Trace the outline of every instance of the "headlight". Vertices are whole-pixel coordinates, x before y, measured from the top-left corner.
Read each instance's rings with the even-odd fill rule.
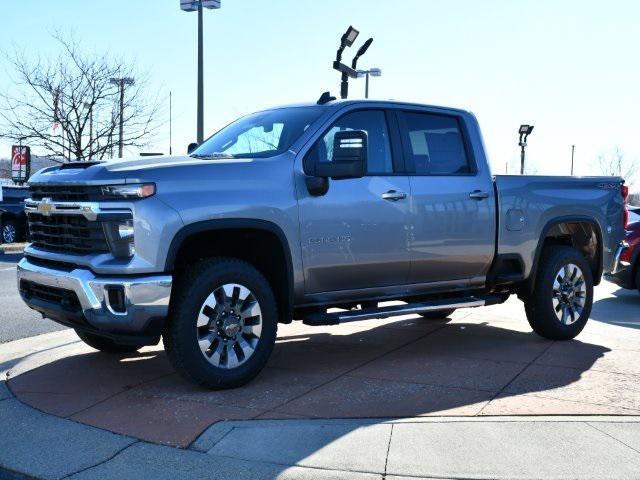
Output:
[[[127,258],[133,256],[135,252],[134,241],[134,231],[133,220],[121,220],[119,221],[105,222],[103,226],[112,255],[117,258]]]
[[[101,187],[103,199],[133,199],[150,197],[156,193],[156,188],[154,183],[145,183],[143,184],[133,184],[111,185]]]

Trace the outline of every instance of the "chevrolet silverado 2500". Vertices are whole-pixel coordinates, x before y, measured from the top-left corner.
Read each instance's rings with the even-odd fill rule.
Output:
[[[604,272],[612,272],[624,248],[625,189],[621,178],[601,177],[491,176],[477,119],[464,110],[395,102],[363,101],[325,101],[262,111],[242,117],[210,137],[187,156],[146,158],[120,161],[70,163],[42,170],[30,180],[30,197],[26,202],[30,242],[18,267],[19,292],[26,303],[44,316],[73,328],[85,343],[103,352],[128,352],[163,341],[169,360],[185,378],[212,389],[241,386],[260,372],[273,349],[278,325],[297,319],[311,325],[332,325],[356,320],[414,314],[429,318],[447,317],[456,309],[501,303],[514,293],[524,302],[530,327],[546,339],[573,339],[585,326],[592,307],[593,289]]]

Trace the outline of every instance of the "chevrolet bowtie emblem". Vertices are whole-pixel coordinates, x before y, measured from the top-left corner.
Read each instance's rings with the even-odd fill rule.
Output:
[[[37,208],[37,212],[45,216],[50,216],[51,212],[55,210],[55,205],[51,203],[51,199],[49,198],[43,198],[41,202],[38,203]]]

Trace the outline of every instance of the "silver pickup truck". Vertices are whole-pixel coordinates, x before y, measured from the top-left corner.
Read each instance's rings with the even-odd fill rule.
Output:
[[[30,198],[26,202],[30,242],[18,267],[19,290],[25,302],[44,316],[75,329],[82,341],[103,352],[128,352],[163,341],[170,361],[185,378],[211,389],[243,385],[261,371],[273,349],[278,325],[297,319],[311,325],[332,325],[356,320],[415,314],[428,318],[444,318],[459,308],[502,303],[513,293],[523,300],[531,329],[548,339],[572,339],[583,329],[592,309],[593,288],[604,273],[613,271],[623,248],[626,189],[621,178],[597,177],[491,176],[477,119],[463,110],[397,102],[324,100],[318,103],[281,107],[246,115],[217,132],[187,156],[146,158],[122,161],[70,163],[40,171],[30,180]]]

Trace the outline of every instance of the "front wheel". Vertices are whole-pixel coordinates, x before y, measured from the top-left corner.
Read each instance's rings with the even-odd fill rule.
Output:
[[[222,389],[238,387],[252,380],[265,366],[274,346],[277,332],[277,306],[272,290],[263,275],[250,264],[236,259],[219,258],[202,261],[187,269],[177,283],[175,296],[172,300],[170,319],[163,335],[163,339],[169,360],[180,374],[189,381],[211,389]]]
[[[590,316],[593,299],[593,279],[590,267],[583,255],[574,248],[565,246],[552,246],[544,249],[533,291],[525,300],[525,311],[530,325],[535,332],[546,338],[556,340],[567,340],[576,337],[583,329]]]

